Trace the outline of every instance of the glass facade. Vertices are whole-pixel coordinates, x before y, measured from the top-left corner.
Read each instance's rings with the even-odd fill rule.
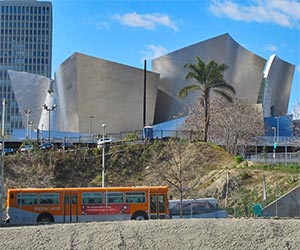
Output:
[[[13,129],[21,129],[27,126],[22,121],[21,113],[24,110],[19,110],[13,89],[11,85],[7,70],[22,71],[50,77],[51,75],[52,47],[52,6],[51,2],[47,2],[30,0],[26,1],[22,0],[16,1],[0,1],[0,95],[1,99],[5,98],[7,102],[6,107],[6,113],[5,134],[11,134]],[[0,113],[2,118],[2,107]]]

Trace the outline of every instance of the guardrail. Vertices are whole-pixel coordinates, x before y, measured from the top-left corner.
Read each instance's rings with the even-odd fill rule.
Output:
[[[271,164],[277,164],[286,163],[284,164],[291,163],[300,163],[300,154],[299,152],[293,153],[288,152],[282,153],[278,153],[274,152],[276,153],[266,153],[254,154],[245,156],[245,159],[253,162]]]

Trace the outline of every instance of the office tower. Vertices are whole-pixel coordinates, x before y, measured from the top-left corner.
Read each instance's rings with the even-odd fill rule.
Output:
[[[3,97],[7,101],[6,108],[6,113],[5,134],[11,134],[13,129],[22,129],[26,128],[27,124],[23,123],[22,116],[24,116],[24,110],[19,110],[13,89],[8,75],[7,70],[23,71],[40,75],[47,77],[51,77],[52,41],[52,6],[51,2],[31,0],[4,0],[0,2],[0,96],[2,104]],[[39,124],[32,124],[33,128]],[[0,111],[2,118],[2,107]]]

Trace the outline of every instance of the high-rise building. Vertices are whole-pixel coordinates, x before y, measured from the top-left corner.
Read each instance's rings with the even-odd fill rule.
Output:
[[[21,129],[27,126],[22,118],[24,111],[19,109],[7,70],[23,71],[40,75],[47,77],[51,77],[52,47],[52,6],[51,2],[31,0],[2,0],[0,3],[0,96],[1,100],[5,99],[7,103],[6,108],[6,112],[5,133],[10,135],[13,129]],[[2,118],[2,107],[0,113]],[[31,113],[27,111],[27,116]],[[34,127],[39,124],[33,124]]]

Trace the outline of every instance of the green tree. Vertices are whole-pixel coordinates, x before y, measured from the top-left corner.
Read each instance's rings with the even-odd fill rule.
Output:
[[[204,141],[207,141],[208,132],[210,117],[210,107],[209,109],[210,104],[211,92],[213,92],[231,102],[233,101],[232,95],[235,95],[235,89],[225,81],[223,75],[224,71],[229,67],[224,64],[219,64],[213,60],[206,65],[199,57],[196,57],[197,63],[193,64],[189,63],[184,66],[188,71],[185,77],[186,80],[192,80],[198,84],[193,84],[183,87],[178,93],[178,97],[183,100],[190,92],[201,91],[200,103],[204,110]]]

